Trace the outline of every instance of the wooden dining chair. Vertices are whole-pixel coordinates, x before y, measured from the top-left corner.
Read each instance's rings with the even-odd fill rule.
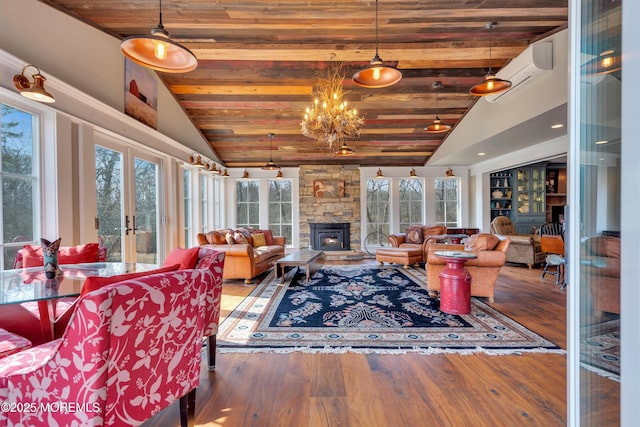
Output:
[[[543,279],[546,274],[556,275],[556,286],[561,287],[561,290],[565,288],[566,284],[564,280],[564,266],[566,263],[564,241],[561,235],[540,235],[540,237],[542,251],[546,253],[545,264],[541,278]],[[549,267],[555,267],[555,271],[549,271]]]

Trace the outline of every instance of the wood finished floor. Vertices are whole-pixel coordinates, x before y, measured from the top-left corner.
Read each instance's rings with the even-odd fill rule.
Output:
[[[561,354],[525,353],[519,355],[455,354],[418,355],[308,354],[301,353],[281,354],[259,353],[255,354],[218,354],[216,372],[208,372],[203,364],[196,400],[196,426],[247,427],[350,426],[354,427],[421,426],[566,426],[566,356]],[[510,265],[503,267],[497,283],[494,308],[562,347],[566,349],[566,293],[554,287],[554,276],[540,280],[540,271]],[[587,425],[611,426],[619,425],[618,413],[620,392],[618,383],[585,371],[582,378],[595,392],[592,399],[584,402],[591,412],[584,415]],[[223,288],[222,317],[226,316],[254,288],[237,281],[226,281]],[[145,427],[180,426],[178,407],[177,402],[145,423]]]

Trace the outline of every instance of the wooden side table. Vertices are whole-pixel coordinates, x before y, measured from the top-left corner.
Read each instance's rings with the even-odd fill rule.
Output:
[[[471,276],[464,268],[466,260],[478,258],[474,252],[460,251],[435,251],[434,255],[444,259],[447,265],[440,273],[440,311],[451,314],[471,314],[471,298],[470,294]]]

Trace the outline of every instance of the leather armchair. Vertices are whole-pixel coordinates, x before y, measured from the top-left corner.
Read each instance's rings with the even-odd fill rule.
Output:
[[[620,285],[620,238],[608,236],[598,236],[587,239],[582,245],[581,268],[581,278],[588,281],[593,299],[594,314],[597,319],[603,316],[603,312],[620,314],[620,296],[621,292]]]
[[[436,236],[447,235],[447,227],[443,225],[423,225],[421,226],[412,226],[408,227],[406,232],[402,234],[392,234],[388,236],[388,240],[392,247],[417,249],[421,249],[422,253],[426,253],[426,247],[428,243],[434,243],[436,240]],[[427,259],[423,257],[423,262]]]
[[[508,237],[511,242],[507,255],[506,261],[512,263],[526,264],[530,269],[537,264],[543,263],[545,259],[545,254],[542,250],[540,240],[540,236],[536,234],[516,234],[514,225],[510,218],[505,216],[497,216],[491,223],[490,229],[491,233],[496,235],[501,238]]]
[[[498,238],[489,234],[484,233],[471,236],[464,245],[433,243],[427,245],[426,261],[427,279],[427,288],[431,296],[437,294],[440,289],[440,273],[446,266],[446,261],[435,255],[435,251],[466,250],[473,250],[478,258],[466,261],[464,266],[471,276],[471,296],[482,297],[487,297],[490,302],[494,302],[494,296],[495,284],[501,268],[506,263],[506,255],[511,243],[509,238]]]

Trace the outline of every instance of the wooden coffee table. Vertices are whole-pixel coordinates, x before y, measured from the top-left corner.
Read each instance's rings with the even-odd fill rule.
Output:
[[[284,281],[286,267],[305,267],[306,281],[308,282],[311,276],[317,272],[324,263],[325,253],[319,250],[302,250],[288,255],[276,261],[276,277],[281,277],[283,283]]]

